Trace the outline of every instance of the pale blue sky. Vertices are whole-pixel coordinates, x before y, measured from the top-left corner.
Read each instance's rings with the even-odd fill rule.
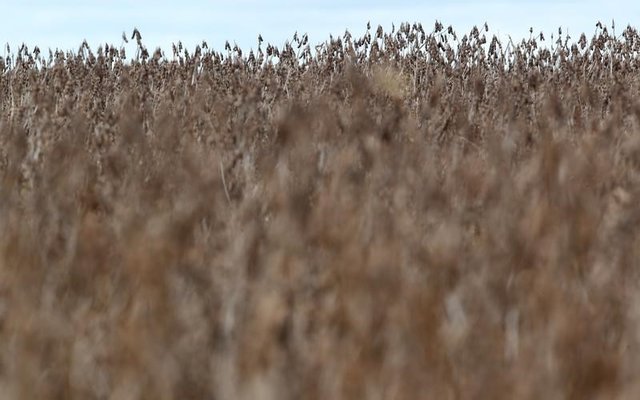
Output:
[[[529,26],[548,35],[562,25],[576,40],[581,32],[593,33],[597,19],[609,25],[614,18],[618,33],[628,24],[640,27],[640,1],[616,0],[606,1],[565,1],[494,0],[481,2],[464,0],[447,1],[373,0],[339,1],[335,0],[288,0],[266,1],[246,0],[226,1],[185,0],[179,1],[157,0],[123,1],[73,0],[55,1],[33,0],[16,1],[0,0],[0,43],[9,43],[14,49],[24,41],[29,47],[77,49],[85,38],[94,49],[99,43],[120,44],[123,30],[129,34],[137,26],[143,35],[143,42],[151,49],[159,46],[169,53],[171,43],[180,40],[191,48],[205,39],[211,47],[222,50],[225,40],[236,42],[244,49],[255,48],[257,35],[261,33],[266,41],[279,45],[292,36],[294,32],[308,33],[312,42],[325,41],[330,33],[337,35],[348,29],[356,36],[362,34],[368,20],[374,27],[380,24],[388,30],[393,22],[420,22],[431,31],[436,18],[446,25],[453,25],[458,32],[467,32],[473,26],[488,22],[492,33],[520,38],[528,36]]]

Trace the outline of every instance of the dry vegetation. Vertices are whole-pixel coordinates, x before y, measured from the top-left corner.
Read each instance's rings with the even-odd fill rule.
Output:
[[[24,399],[635,399],[640,391],[640,208],[640,35],[630,27],[617,36],[600,25],[593,39],[533,36],[522,43],[499,43],[482,27],[462,37],[438,23],[430,33],[418,25],[403,24],[392,32],[373,29],[357,40],[348,33],[313,49],[304,35],[279,48],[263,43],[255,54],[228,46],[220,53],[203,45],[190,52],[176,44],[171,57],[148,52],[136,30],[137,53],[131,60],[116,46],[45,55],[25,47],[0,59],[0,311],[0,399]]]

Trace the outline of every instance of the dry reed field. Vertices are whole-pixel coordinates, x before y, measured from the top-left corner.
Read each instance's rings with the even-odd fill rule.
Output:
[[[371,27],[358,39],[347,32],[314,47],[303,34],[278,47],[263,42],[251,53],[230,45],[217,52],[204,43],[192,50],[176,43],[171,54],[148,50],[135,29],[136,54],[110,44],[93,50],[85,43],[75,52],[49,52],[34,48],[6,49],[0,67],[0,399],[636,399],[640,393],[640,83],[640,34],[630,26],[621,32],[600,24],[593,37],[535,34],[519,43],[496,40],[485,25],[463,35],[437,22],[433,28],[404,23],[388,31]]]

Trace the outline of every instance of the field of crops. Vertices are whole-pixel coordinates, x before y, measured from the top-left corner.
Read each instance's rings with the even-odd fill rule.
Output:
[[[599,25],[594,37],[534,34],[525,42],[497,41],[485,25],[464,35],[437,23],[432,27],[404,23],[387,32],[371,26],[361,38],[346,33],[315,47],[304,34],[277,48],[262,41],[252,53],[233,46],[185,48],[179,43],[167,54],[146,48],[138,30],[126,38],[138,45],[134,55],[112,46],[59,53],[35,48],[5,49],[0,66],[0,399],[636,399],[640,390],[640,74],[640,34],[630,26],[621,32]]]

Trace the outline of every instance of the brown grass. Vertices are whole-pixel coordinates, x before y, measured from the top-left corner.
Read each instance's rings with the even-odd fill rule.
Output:
[[[0,240],[0,399],[475,399],[635,399],[640,391],[640,208],[640,35],[630,27],[617,37],[600,28],[592,39],[535,38],[516,44],[491,40],[483,27],[462,37],[438,23],[430,33],[417,24],[403,24],[393,33],[373,29],[357,40],[348,33],[313,50],[304,35],[279,48],[264,44],[251,54],[229,46],[221,53],[204,46],[188,51],[178,44],[171,59],[147,51],[136,29],[137,55],[129,62],[123,49],[112,47],[46,55],[24,47],[0,60]]]

